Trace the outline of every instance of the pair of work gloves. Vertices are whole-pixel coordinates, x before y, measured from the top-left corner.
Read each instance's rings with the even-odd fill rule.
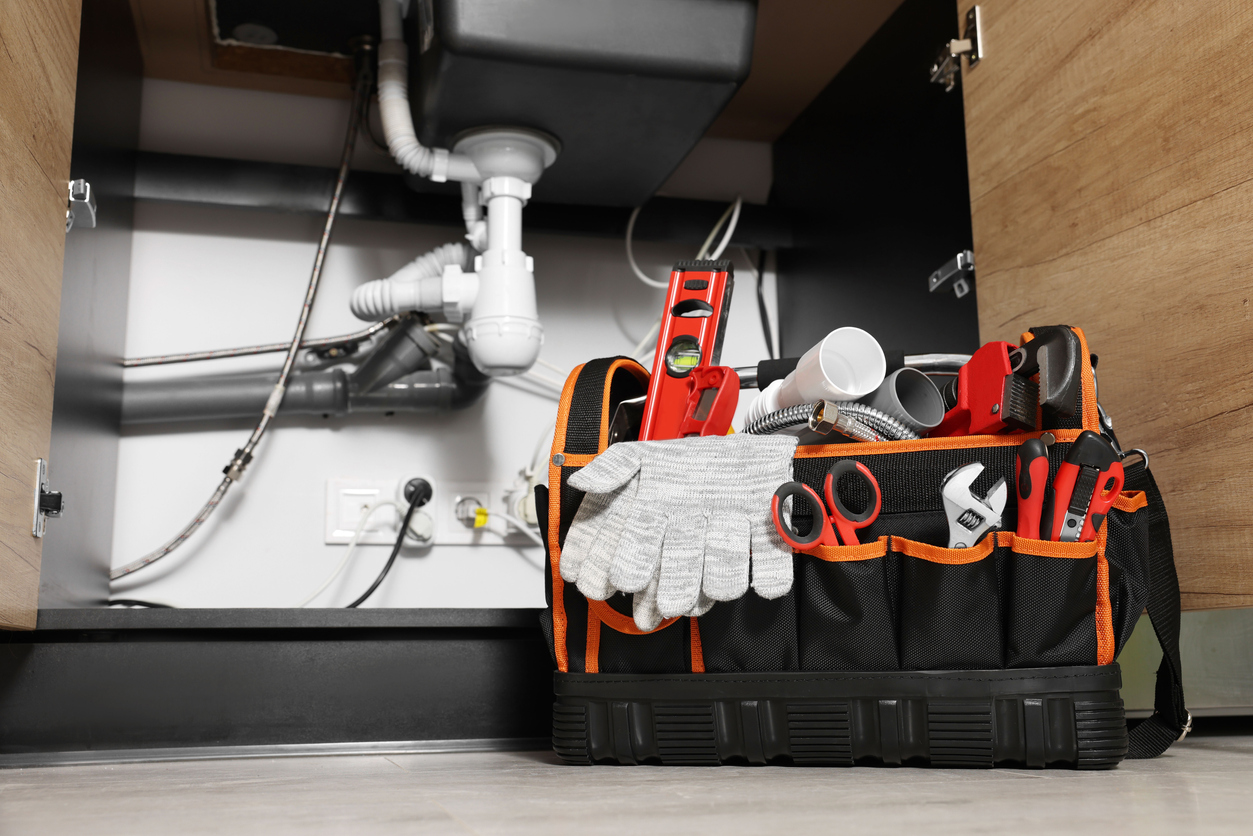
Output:
[[[798,439],[792,435],[737,435],[614,444],[569,479],[569,486],[586,493],[568,532],[560,559],[560,575],[589,599],[605,600],[616,592],[633,593],[633,618],[638,629],[651,632],[667,617],[704,615],[716,602],[740,599],[752,587],[762,598],[771,599],[787,594],[793,583],[792,550],[779,535],[772,521],[771,502],[777,487],[792,479],[792,459]]]

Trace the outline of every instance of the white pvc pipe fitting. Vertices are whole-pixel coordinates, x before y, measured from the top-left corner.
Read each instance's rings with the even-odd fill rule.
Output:
[[[882,384],[886,370],[886,358],[877,340],[861,328],[843,327],[835,330],[804,354],[793,371],[783,379],[770,384],[751,405],[746,420],[751,421],[775,411],[799,404],[821,400],[838,401],[857,401],[872,392]]]

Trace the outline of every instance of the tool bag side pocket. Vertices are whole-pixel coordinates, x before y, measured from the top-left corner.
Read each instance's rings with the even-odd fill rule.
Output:
[[[798,592],[796,583],[787,594],[772,600],[763,599],[752,589],[737,600],[716,603],[707,613],[695,620],[704,669],[708,673],[730,673],[795,671],[799,669],[797,640]],[[794,557],[794,568],[799,559]]]
[[[1005,646],[1006,668],[1018,668],[1097,664],[1100,646],[1110,643],[1108,628],[1108,596],[1099,571],[1099,542],[1057,542],[1021,538],[1007,533],[1000,536],[1012,543],[1007,566],[1007,602],[1005,622]],[[1103,633],[1105,642],[1098,640]]]
[[[1147,498],[1144,491],[1123,490],[1116,500],[1107,517],[1106,541],[1104,555],[1108,568],[1108,583],[1113,650],[1112,658],[1116,658],[1129,639],[1147,603],[1149,582],[1148,565],[1150,543]]]
[[[973,547],[958,549],[942,548],[897,537],[890,538],[890,551],[899,558],[899,647],[901,670],[997,669],[1003,667],[1002,604],[1003,566],[1009,551],[996,532]]]
[[[896,637],[897,557],[889,552],[887,536],[873,542],[851,546],[819,546],[798,555],[795,562],[798,600],[798,638],[801,669],[807,671],[897,671],[901,668]]]

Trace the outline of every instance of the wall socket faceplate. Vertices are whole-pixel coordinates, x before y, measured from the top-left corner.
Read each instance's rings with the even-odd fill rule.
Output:
[[[470,528],[457,518],[456,507],[461,500],[471,498],[476,500],[491,512],[507,512],[507,489],[487,483],[461,482],[463,483],[443,483],[432,501],[436,523],[435,530],[435,543],[449,545],[474,545],[526,544],[533,542],[504,521],[497,518],[489,520],[487,530]]]
[[[434,538],[431,545],[531,545],[531,540],[500,519],[489,520],[487,529],[474,529],[457,519],[456,506],[462,499],[473,498],[490,511],[507,513],[507,488],[484,482],[438,483],[423,475],[433,486],[432,500],[419,513],[427,513],[434,521]],[[332,478],[327,481],[325,519],[325,544],[348,544],[366,508],[381,499],[390,499],[404,505],[403,486],[412,476],[393,479]],[[391,545],[395,541],[403,511],[388,508],[377,510],[360,540],[362,544]]]
[[[330,544],[349,544],[362,515],[370,505],[382,499],[396,500],[398,479],[378,480],[343,478],[332,478],[327,481],[325,524],[325,543]],[[395,542],[400,520],[399,514],[392,508],[383,508],[375,513],[359,542],[363,544],[390,544]]]
[[[402,507],[379,509],[371,519],[359,542],[363,544],[391,545],[395,542],[406,505],[402,488],[411,477],[392,479],[364,479],[337,477],[327,480],[325,515],[325,544],[349,544],[362,515],[370,505],[383,499],[397,502]],[[411,531],[432,530],[435,504],[441,489],[435,481],[422,475],[432,485],[433,496],[430,502],[415,513],[415,519],[411,524]],[[419,516],[429,517],[431,522],[423,524]],[[416,542],[411,538],[407,541],[411,546]]]

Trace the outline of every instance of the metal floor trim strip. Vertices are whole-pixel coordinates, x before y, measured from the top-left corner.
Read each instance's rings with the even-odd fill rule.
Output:
[[[79,765],[189,761],[252,758],[303,757],[356,754],[367,755],[458,753],[471,752],[537,751],[552,748],[549,738],[485,738],[479,739],[356,742],[127,749],[88,751],[14,753],[0,755],[0,769]]]

